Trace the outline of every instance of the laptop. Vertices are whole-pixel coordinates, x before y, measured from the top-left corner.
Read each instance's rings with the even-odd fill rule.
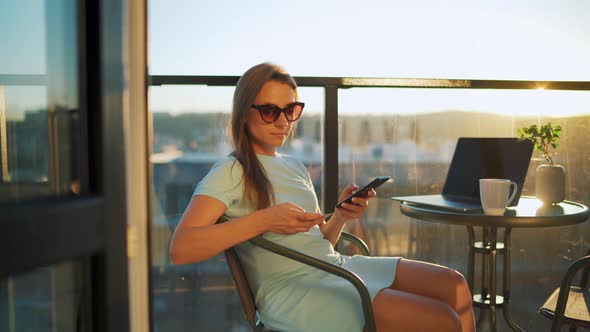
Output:
[[[446,178],[442,193],[433,195],[404,196],[392,197],[393,200],[414,204],[418,204],[456,211],[477,211],[482,210],[479,194],[479,178],[502,178],[509,179],[517,183],[518,189],[515,199],[511,202],[510,206],[517,206],[530,163],[534,145],[529,139],[521,141],[516,138],[479,138],[463,137],[458,140]]]

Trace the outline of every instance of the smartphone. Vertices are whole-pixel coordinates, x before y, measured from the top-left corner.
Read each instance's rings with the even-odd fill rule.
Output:
[[[391,177],[389,176],[380,176],[375,179],[368,184],[361,188],[351,195],[336,205],[336,208],[340,208],[342,205],[342,203],[352,203],[352,198],[357,197],[363,197],[367,195],[370,189],[374,189],[378,187],[391,179]]]

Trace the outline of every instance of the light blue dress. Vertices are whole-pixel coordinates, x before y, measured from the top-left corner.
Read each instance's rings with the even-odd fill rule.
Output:
[[[261,320],[265,327],[281,331],[349,331],[360,332],[364,326],[364,319],[360,297],[352,284],[341,278],[272,253],[249,243],[245,242],[237,246],[237,252],[243,265],[253,292]],[[359,275],[368,287],[372,300],[381,289],[389,287],[393,282],[399,257],[373,257],[340,255],[324,237],[317,225],[308,231],[290,235],[282,235],[266,232],[263,237],[275,242],[340,266]],[[303,164],[296,159],[285,155],[269,156],[257,155],[275,191],[276,203],[290,202],[302,207],[307,211],[320,211],[317,199],[309,173]],[[233,157],[228,156],[216,163],[207,175],[197,186],[193,195],[205,195],[218,199],[228,207],[224,215],[231,220],[254,211],[244,204],[242,186],[242,166]]]

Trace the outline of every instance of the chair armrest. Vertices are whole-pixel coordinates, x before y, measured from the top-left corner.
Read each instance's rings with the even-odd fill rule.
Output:
[[[307,265],[314,267],[347,280],[357,289],[361,298],[363,310],[365,318],[365,326],[367,332],[375,332],[376,328],[370,295],[366,286],[362,279],[352,272],[333,264],[324,261],[296,250],[283,246],[266,239],[261,236],[257,236],[249,240],[250,243],[272,252]]]
[[[553,322],[551,331],[559,331],[563,323],[566,306],[572,281],[576,273],[582,268],[590,266],[590,255],[583,257],[572,263],[568,269],[566,274],[562,280],[561,286],[559,292],[557,303],[555,309],[555,318]]]
[[[589,265],[585,267],[583,273],[582,271],[582,276],[580,280],[580,286],[583,288],[587,288],[590,275],[590,265]],[[590,248],[587,253],[586,256],[590,256]]]
[[[351,243],[358,247],[361,251],[364,256],[370,256],[370,251],[366,243],[360,238],[350,233],[342,231],[338,243],[343,240]]]

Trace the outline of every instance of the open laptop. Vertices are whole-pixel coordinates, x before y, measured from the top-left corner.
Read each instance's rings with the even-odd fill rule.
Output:
[[[503,178],[512,180],[518,184],[518,191],[510,206],[517,205],[520,197],[532,154],[534,144],[529,140],[520,141],[516,138],[469,138],[463,137],[458,140],[443,189],[442,194],[392,197],[392,199],[409,203],[419,204],[457,211],[473,211],[482,210],[479,194],[479,178]]]

